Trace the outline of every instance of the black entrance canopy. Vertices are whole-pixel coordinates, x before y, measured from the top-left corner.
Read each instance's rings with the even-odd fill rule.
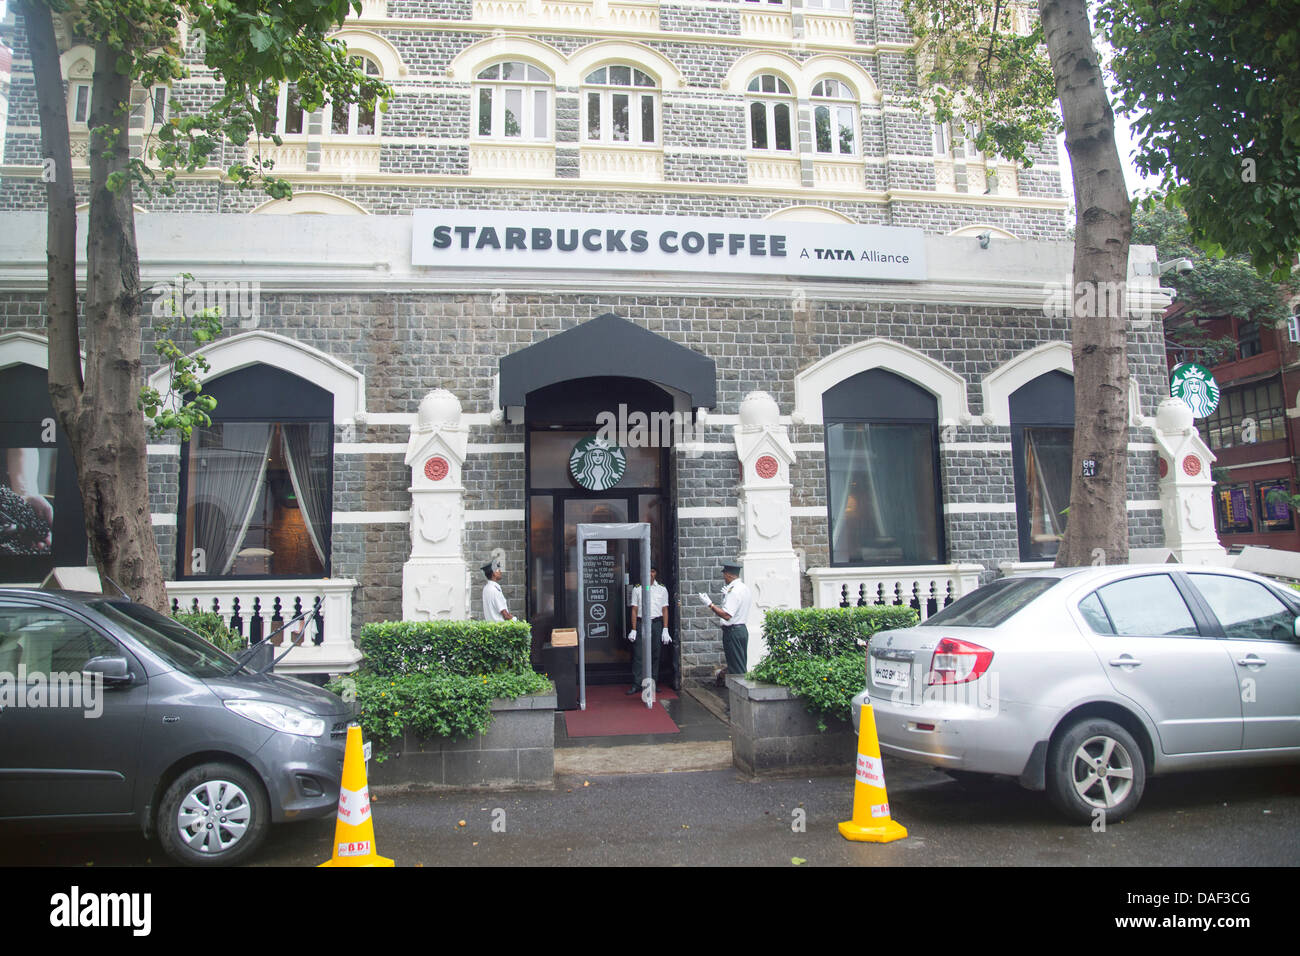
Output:
[[[599,376],[620,376],[647,380],[688,394],[692,408],[712,408],[716,400],[716,367],[713,360],[611,313],[606,314],[501,358],[499,362],[500,382],[500,402],[503,407],[524,406],[527,393],[559,382]]]

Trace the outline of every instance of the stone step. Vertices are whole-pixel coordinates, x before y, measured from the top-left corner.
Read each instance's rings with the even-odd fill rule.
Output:
[[[731,741],[708,741],[597,747],[578,747],[555,749],[555,774],[560,775],[575,775],[682,772],[726,769],[732,766]]]

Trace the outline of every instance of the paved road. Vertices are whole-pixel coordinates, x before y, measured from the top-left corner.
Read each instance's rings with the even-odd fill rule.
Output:
[[[395,793],[379,795],[374,804],[378,850],[404,866],[471,865],[789,865],[795,856],[812,865],[918,865],[1212,866],[1295,865],[1300,862],[1300,767],[1180,775],[1150,781],[1142,807],[1131,821],[1111,825],[1104,833],[1063,823],[1043,798],[1009,783],[972,790],[926,768],[893,761],[885,765],[894,815],[910,830],[910,838],[884,847],[850,843],[839,836],[835,824],[851,814],[852,779],[827,777],[748,781],[731,771],[559,779],[556,790],[485,794]],[[0,865],[159,865],[165,861],[157,845],[132,834],[29,835],[11,832],[0,845]],[[276,827],[254,866],[309,865],[327,859],[333,832],[332,819]],[[797,830],[798,810],[804,811],[804,830]]]

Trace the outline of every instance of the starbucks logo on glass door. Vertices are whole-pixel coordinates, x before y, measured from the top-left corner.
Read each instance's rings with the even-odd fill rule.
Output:
[[[626,471],[627,463],[626,453],[619,447],[600,437],[584,438],[576,443],[570,455],[569,466],[571,475],[580,486],[591,491],[604,491],[618,484]]]

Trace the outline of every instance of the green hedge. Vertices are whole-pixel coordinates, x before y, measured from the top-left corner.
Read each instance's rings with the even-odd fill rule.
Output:
[[[436,621],[381,622],[363,625],[356,644],[365,656],[364,667],[370,673],[390,676],[424,672],[437,672],[471,676],[499,673],[523,672],[529,669],[531,634],[528,624],[520,621]]]
[[[916,611],[906,606],[869,605],[858,607],[822,609],[767,610],[764,619],[764,635],[770,649],[769,656],[782,661],[802,657],[832,657],[846,653],[862,653],[863,644],[876,632],[913,626],[920,622]]]
[[[917,614],[910,606],[872,606],[826,609],[770,610],[764,616],[764,633],[770,652],[749,674],[751,679],[784,686],[804,701],[809,712],[817,716],[819,730],[825,732],[827,717],[850,721],[850,702],[865,686],[865,644],[876,632],[913,626],[920,622]]]
[[[332,681],[329,689],[356,703],[357,718],[367,739],[374,741],[375,760],[382,762],[388,755],[388,745],[406,729],[427,737],[462,738],[485,732],[491,724],[491,700],[550,692],[551,682],[530,667],[531,630],[525,622],[443,621],[383,622],[364,625],[356,642],[364,657],[360,671]]]
[[[223,616],[214,612],[196,612],[190,611],[172,614],[174,619],[198,633],[219,648],[231,654],[238,654],[248,645],[243,637],[229,628]]]

